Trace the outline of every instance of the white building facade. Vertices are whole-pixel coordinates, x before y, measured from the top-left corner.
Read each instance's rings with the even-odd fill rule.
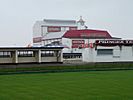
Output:
[[[63,32],[69,30],[77,30],[78,26],[77,28],[77,24],[75,20],[55,20],[45,19],[42,21],[36,21],[36,22],[33,27],[33,41],[34,45],[39,46],[40,44],[40,46],[44,45],[42,39],[44,37],[48,34],[50,33],[57,32]]]
[[[118,40],[112,39],[114,40],[110,40],[106,39],[108,40],[95,40],[94,44],[93,42],[94,46],[93,48],[85,48],[84,52],[83,53],[83,61],[86,62],[133,62],[133,40],[120,40],[116,39]]]
[[[85,26],[84,22],[81,17],[79,21],[71,20],[51,20],[46,19],[42,21],[38,21],[34,24],[33,31],[33,45],[36,46],[51,46],[55,45],[56,46],[60,45],[64,46],[63,52],[64,56],[66,53],[68,56],[71,55],[78,58],[79,54],[83,62],[132,62],[133,60],[133,40],[123,40],[120,38],[113,37],[105,30],[99,30],[87,29],[87,26]]]
[[[88,27],[85,25],[85,21],[81,18],[83,17],[81,15],[79,21],[73,20],[66,20],[50,19],[45,19],[42,21],[36,21],[34,25],[33,26],[33,42],[34,46],[43,46],[45,43],[43,41],[47,34],[60,33],[61,35],[63,31],[64,32],[71,30],[73,30],[84,29]]]

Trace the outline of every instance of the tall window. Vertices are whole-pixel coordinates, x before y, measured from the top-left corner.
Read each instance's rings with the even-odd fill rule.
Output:
[[[113,49],[98,49],[97,51],[97,55],[113,55]]]

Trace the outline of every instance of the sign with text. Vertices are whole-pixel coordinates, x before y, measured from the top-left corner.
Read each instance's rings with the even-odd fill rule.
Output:
[[[61,31],[61,27],[55,26],[48,26],[47,30],[49,31],[47,32],[60,32]]]
[[[128,46],[133,45],[133,40],[96,40],[95,43],[97,45],[106,46],[110,46],[123,45],[127,45]]]
[[[72,48],[76,48],[83,47],[81,46],[85,44],[85,41],[83,40],[72,40]]]
[[[83,33],[82,32],[81,37],[86,37],[93,38],[98,37],[101,38],[106,37],[108,36],[104,33],[91,33],[89,34]]]
[[[77,27],[69,27],[69,30],[77,30]]]
[[[42,41],[42,37],[37,37],[33,38],[33,43],[43,42]]]

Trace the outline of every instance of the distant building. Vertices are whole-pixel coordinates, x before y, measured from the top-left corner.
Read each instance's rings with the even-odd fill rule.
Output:
[[[56,46],[60,45],[64,46],[63,53],[63,54],[68,56],[71,55],[71,57],[80,57],[78,56],[79,54],[83,62],[112,62],[129,61],[133,61],[133,41],[131,40],[121,40],[121,38],[114,37],[110,35],[108,31],[104,30],[101,30],[87,29],[87,26],[85,25],[85,21],[80,17],[79,21],[71,20],[51,20],[37,21],[34,26],[33,29],[33,45],[36,46],[40,45],[43,46]]]
[[[77,30],[78,27],[76,21],[74,20],[57,20],[45,19],[42,21],[36,21],[36,22],[33,27],[33,41],[34,45],[43,45],[42,40],[42,38],[46,36],[48,34],[52,32],[64,32],[68,30]]]

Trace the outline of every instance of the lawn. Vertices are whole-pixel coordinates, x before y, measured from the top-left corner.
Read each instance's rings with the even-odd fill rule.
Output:
[[[100,71],[80,72],[75,72],[55,73],[44,73],[28,74],[24,74],[4,75],[0,75],[0,100],[133,100],[133,70],[124,70],[122,71]]]

